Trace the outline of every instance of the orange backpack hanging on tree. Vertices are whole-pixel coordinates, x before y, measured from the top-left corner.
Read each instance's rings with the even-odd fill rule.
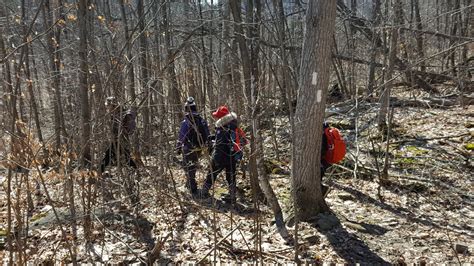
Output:
[[[340,131],[337,128],[327,127],[323,129],[326,137],[327,143],[327,148],[323,158],[326,162],[330,164],[334,164],[338,163],[343,160],[346,153],[346,145],[344,140],[341,135]]]

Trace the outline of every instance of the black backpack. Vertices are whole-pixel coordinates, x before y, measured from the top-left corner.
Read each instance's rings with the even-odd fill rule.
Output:
[[[123,117],[122,124],[123,131],[126,135],[130,135],[134,133],[136,129],[136,118],[137,114],[136,113],[133,109],[130,109],[126,111]]]
[[[192,147],[197,148],[201,148],[205,146],[206,146],[207,138],[207,126],[205,123],[204,119],[199,116],[196,115],[188,118],[189,128],[187,138]]]

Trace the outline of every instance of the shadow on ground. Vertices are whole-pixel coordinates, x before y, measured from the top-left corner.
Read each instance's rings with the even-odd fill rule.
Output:
[[[389,265],[391,264],[382,258],[368,247],[366,243],[360,239],[356,235],[349,232],[341,225],[340,219],[333,215],[323,215],[313,226],[319,231],[326,236],[332,246],[334,251],[343,259],[350,264],[375,265]],[[366,226],[367,230],[376,235],[385,233],[386,229],[380,227],[367,224],[359,225],[363,227]],[[330,219],[332,224],[331,230],[323,230],[321,224],[321,219]]]
[[[467,234],[471,237],[474,237],[474,234],[466,233],[464,228],[457,225],[452,224],[448,226],[446,225],[441,225],[433,222],[431,218],[424,215],[417,215],[407,208],[396,206],[395,207],[388,204],[375,199],[351,187],[345,186],[331,181],[331,186],[339,190],[344,191],[352,195],[357,200],[361,202],[372,204],[382,209],[390,212],[412,223],[416,223],[435,228],[441,228],[444,230],[448,230],[457,233],[463,234]]]

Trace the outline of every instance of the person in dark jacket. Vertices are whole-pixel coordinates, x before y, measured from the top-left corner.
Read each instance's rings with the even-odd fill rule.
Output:
[[[234,143],[232,134],[235,134],[236,129],[238,128],[237,120],[237,116],[234,112],[229,112],[226,106],[221,106],[213,113],[213,117],[217,119],[215,124],[216,130],[214,147],[211,156],[211,165],[202,189],[202,197],[205,198],[210,197],[209,192],[220,172],[225,170],[225,174],[228,185],[231,204],[234,203],[236,199],[236,175],[235,173],[237,160],[235,157]]]
[[[111,117],[111,140],[108,148],[106,151],[100,167],[101,173],[104,173],[105,169],[110,163],[114,162],[116,163],[119,159],[123,158],[127,165],[136,169],[137,165],[130,155],[130,138],[135,129],[135,115],[129,110],[125,110],[118,102],[115,97],[108,97],[105,104]]]
[[[324,198],[327,194],[329,190],[328,186],[323,185],[322,180],[323,176],[324,177],[326,170],[332,165],[324,159],[324,157],[328,148],[327,140],[325,132],[324,133],[325,129],[329,127],[329,123],[325,122],[324,121],[323,126],[322,140],[321,147],[321,160],[320,173],[321,179],[320,181],[321,185],[321,189],[323,197]]]
[[[206,120],[202,118],[198,111],[193,97],[188,97],[184,107],[185,111],[185,116],[181,124],[176,148],[178,153],[183,155],[183,166],[186,174],[187,180],[186,186],[190,191],[193,196],[198,196],[196,177],[197,164],[202,150],[207,144],[207,140],[209,135],[209,129]]]

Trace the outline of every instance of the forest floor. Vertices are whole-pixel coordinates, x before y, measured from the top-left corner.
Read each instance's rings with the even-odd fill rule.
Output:
[[[473,202],[474,188],[472,154],[474,108],[448,107],[439,108],[415,107],[396,108],[388,151],[390,167],[388,180],[379,189],[379,172],[383,167],[387,146],[375,129],[375,118],[378,107],[369,103],[360,103],[357,122],[354,109],[344,115],[332,116],[328,119],[335,125],[340,125],[348,143],[348,154],[343,164],[330,168],[324,182],[332,188],[326,200],[333,213],[330,223],[298,223],[299,257],[303,262],[384,264],[405,263],[474,263],[474,209]],[[276,231],[271,210],[263,204],[252,204],[249,181],[239,173],[239,208],[234,209],[219,198],[227,192],[224,177],[219,178],[215,192],[216,201],[205,201],[190,198],[184,187],[184,173],[176,164],[166,173],[159,172],[166,168],[153,164],[154,158],[149,158],[147,170],[141,170],[140,193],[140,205],[131,207],[126,192],[115,194],[115,200],[104,201],[98,192],[99,207],[95,208],[92,215],[95,226],[92,232],[92,243],[85,245],[83,239],[82,212],[78,206],[77,247],[78,261],[83,262],[119,263],[124,262],[146,262],[150,257],[162,263],[204,262],[252,262],[257,257],[265,262],[294,263],[294,247],[286,244]],[[48,185],[55,204],[56,216],[44,194],[35,199],[37,205],[30,215],[29,229],[25,252],[31,263],[69,261],[67,248],[62,239],[61,226],[65,231],[68,241],[72,244],[71,217],[62,199],[64,183],[55,178],[48,178]],[[291,209],[290,193],[289,130],[287,119],[275,116],[276,135],[272,138],[272,130],[266,130],[265,146],[271,182],[285,214]],[[0,247],[4,248],[6,220],[6,193],[0,190]],[[198,182],[202,184],[207,164],[204,160],[198,174]],[[76,204],[81,206],[78,187]],[[112,171],[113,181],[119,175]],[[295,226],[288,228],[293,235]],[[0,253],[6,261],[7,253]],[[273,148],[278,141],[278,152]],[[254,251],[261,246],[261,252]],[[57,219],[62,221],[58,227]]]

